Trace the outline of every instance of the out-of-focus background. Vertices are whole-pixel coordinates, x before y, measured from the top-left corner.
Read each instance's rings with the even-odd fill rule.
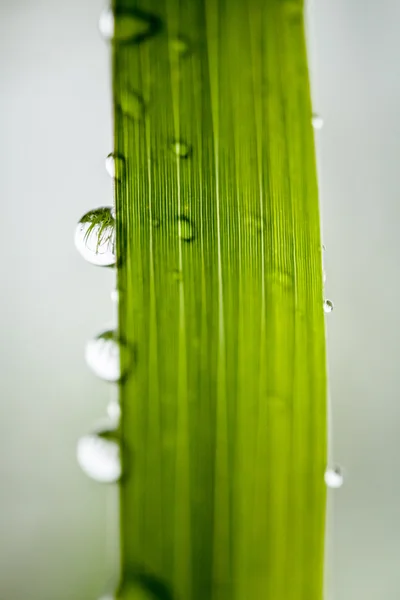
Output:
[[[84,343],[112,318],[113,272],[86,264],[73,247],[75,221],[90,208],[110,203],[113,185],[104,168],[104,157],[112,150],[109,52],[96,27],[103,1],[5,0],[0,3],[0,167],[2,286],[0,301],[2,332],[0,371],[1,406],[0,435],[0,600],[94,600],[111,586],[116,572],[116,489],[94,483],[82,473],[75,462],[75,441],[105,414],[111,387],[92,376],[83,360]],[[315,0],[308,6],[309,40],[315,110],[324,116],[325,127],[316,133],[318,153],[326,272],[326,295],[335,302],[335,311],[327,317],[333,425],[333,456],[346,470],[345,486],[330,495],[330,524],[327,585],[329,600],[396,600],[399,596],[400,532],[400,480],[397,475],[400,444],[400,370],[398,366],[399,302],[398,189],[400,76],[398,24],[400,20],[400,4],[395,0]]]

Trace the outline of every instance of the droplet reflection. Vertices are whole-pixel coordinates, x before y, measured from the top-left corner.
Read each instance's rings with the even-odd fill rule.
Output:
[[[85,353],[85,358],[87,363],[90,368],[97,376],[106,381],[113,382],[118,382],[122,376],[120,360],[120,349],[121,343],[115,330],[106,330],[98,335],[87,343]]]
[[[326,300],[324,300],[323,307],[325,313],[328,314],[332,312],[334,308],[334,305],[332,301],[328,299]]]
[[[90,211],[83,216],[78,223],[75,232],[75,245],[80,254],[90,263],[99,266],[114,266],[116,261],[115,248],[115,221],[112,207],[101,207]]]
[[[344,480],[342,470],[338,465],[333,467],[327,468],[324,475],[324,479],[327,486],[331,488],[340,488],[343,484]]]
[[[121,478],[120,446],[116,438],[113,439],[113,433],[107,430],[86,435],[80,438],[77,445],[77,459],[80,466],[85,473],[91,478],[98,482],[105,483],[115,483]]]
[[[324,122],[322,117],[317,114],[313,114],[311,119],[312,125],[315,130],[319,130],[322,129]]]
[[[123,179],[125,171],[125,161],[124,157],[119,154],[115,153],[110,153],[105,160],[105,166],[106,170],[110,177],[120,182]]]

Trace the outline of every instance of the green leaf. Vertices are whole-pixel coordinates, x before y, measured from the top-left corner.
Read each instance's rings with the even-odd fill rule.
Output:
[[[322,596],[325,500],[324,473],[326,458],[326,384],[320,230],[310,98],[301,2],[285,0],[142,0],[139,8],[134,0],[115,1],[116,14],[147,15],[147,33],[113,45],[113,83],[115,103],[115,152],[125,159],[124,179],[116,185],[116,207],[120,334],[135,351],[135,365],[121,385],[122,418],[121,427],[124,476],[121,486],[121,597],[166,600],[320,600]],[[121,361],[129,358],[122,347]]]

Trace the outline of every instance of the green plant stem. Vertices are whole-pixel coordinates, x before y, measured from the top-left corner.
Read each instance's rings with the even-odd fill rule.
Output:
[[[121,335],[135,349],[136,363],[121,387],[122,417],[121,426],[124,478],[121,484],[121,546],[124,581],[147,572],[169,588],[170,595],[156,589],[149,598],[184,600],[321,600],[322,594],[325,496],[323,476],[326,459],[326,386],[320,231],[309,87],[301,3],[284,0],[144,0],[140,8],[159,18],[161,30],[138,43],[114,45],[115,151],[126,158],[126,178],[117,186],[118,282],[120,293],[119,323]],[[117,106],[127,89],[143,98],[143,119],[132,119]],[[190,145],[190,155],[180,159],[172,149],[175,140]],[[116,7],[135,8],[135,1],[116,2]],[[183,54],[176,39],[188,40]],[[134,598],[125,584],[121,597]]]

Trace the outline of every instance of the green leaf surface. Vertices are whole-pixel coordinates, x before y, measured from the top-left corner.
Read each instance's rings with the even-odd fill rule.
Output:
[[[170,600],[318,600],[322,599],[325,502],[324,472],[326,460],[326,383],[320,230],[309,86],[301,2],[285,0],[141,0],[115,1],[116,20],[141,18],[130,40],[126,22],[113,43],[113,82],[115,109],[115,152],[125,159],[124,179],[116,182],[116,207],[120,333],[128,345],[120,350],[122,362],[135,354],[134,366],[121,385],[123,479],[121,485],[122,598]]]

